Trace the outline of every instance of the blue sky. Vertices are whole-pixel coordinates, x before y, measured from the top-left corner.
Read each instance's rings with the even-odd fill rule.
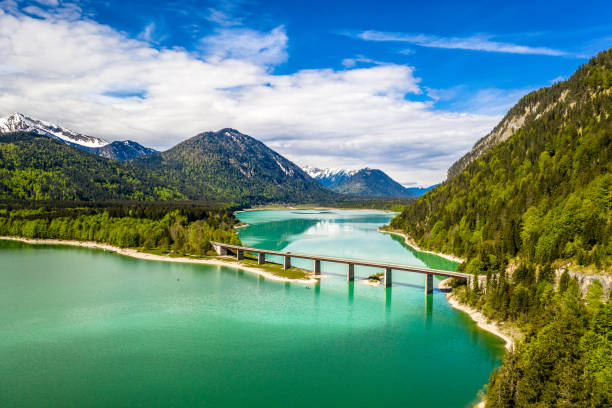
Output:
[[[320,1],[298,2],[276,1],[96,1],[66,2],[59,0],[24,1],[5,0],[0,3],[0,115],[16,111],[59,123],[81,132],[111,139],[132,139],[162,150],[201,131],[233,127],[261,140],[299,164],[326,167],[379,167],[405,185],[434,183],[444,179],[446,169],[499,121],[507,109],[527,92],[564,79],[596,53],[612,45],[612,2],[450,2]]]

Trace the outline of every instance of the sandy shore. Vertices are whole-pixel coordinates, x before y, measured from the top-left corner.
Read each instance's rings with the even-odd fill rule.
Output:
[[[402,232],[385,230],[379,228],[378,231],[382,233],[386,233],[400,236],[405,239],[405,243],[411,247],[415,250],[420,252],[432,254],[451,261],[459,263],[463,263],[465,260],[461,258],[451,255],[422,249],[408,236]]]
[[[144,260],[170,262],[186,263],[210,265],[223,266],[242,270],[262,276],[268,279],[276,281],[306,284],[313,284],[318,282],[313,277],[307,280],[297,279],[291,279],[277,276],[269,272],[264,270],[243,265],[236,261],[217,259],[197,259],[182,257],[172,257],[141,252],[135,249],[129,248],[122,248],[100,243],[88,241],[80,241],[49,239],[32,239],[17,237],[0,236],[0,240],[10,240],[39,245],[58,245],[75,246],[113,251],[121,255]]]
[[[446,293],[446,295],[448,301],[451,306],[456,309],[465,312],[477,323],[478,327],[499,337],[506,342],[505,347],[507,350],[511,350],[514,346],[514,340],[512,336],[507,333],[495,322],[486,322],[490,320],[479,311],[467,305],[459,303],[450,291]],[[447,290],[448,288],[447,283],[451,280],[450,279],[445,279],[439,282],[438,287],[442,290]]]

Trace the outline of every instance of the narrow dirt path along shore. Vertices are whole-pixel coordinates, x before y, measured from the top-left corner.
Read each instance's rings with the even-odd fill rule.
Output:
[[[182,257],[173,257],[142,252],[132,248],[122,248],[106,244],[89,241],[59,240],[57,239],[32,239],[8,236],[0,236],[0,240],[8,240],[21,242],[38,245],[61,245],[82,247],[112,251],[121,255],[144,260],[169,262],[187,263],[222,266],[235,268],[259,275],[271,280],[286,282],[306,284],[313,284],[317,282],[315,278],[305,279],[294,279],[278,276],[262,269],[246,266],[237,261],[218,259],[197,259]]]

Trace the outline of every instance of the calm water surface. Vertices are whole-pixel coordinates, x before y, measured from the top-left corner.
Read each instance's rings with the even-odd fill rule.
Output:
[[[468,407],[503,353],[502,341],[476,328],[468,317],[450,308],[440,292],[424,297],[422,275],[394,272],[394,288],[369,287],[358,280],[375,270],[356,268],[355,284],[345,282],[345,267],[322,263],[325,278],[315,287],[274,282],[230,268],[142,261],[96,250],[54,246],[33,246],[0,240],[0,407],[38,407],[42,406],[89,407],[141,406],[146,407],[280,407],[341,406]],[[243,243],[264,248],[378,260],[451,269],[455,264],[408,250],[401,239],[376,232],[377,227],[389,221],[391,215],[375,212],[258,211],[238,214],[250,226],[239,231]]]

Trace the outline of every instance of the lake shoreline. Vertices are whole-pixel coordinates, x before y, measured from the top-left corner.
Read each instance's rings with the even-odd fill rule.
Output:
[[[142,252],[132,248],[123,248],[101,243],[90,241],[63,240],[57,239],[34,239],[11,236],[0,236],[0,240],[15,241],[36,245],[58,245],[80,247],[94,249],[101,249],[107,251],[112,251],[118,254],[142,260],[168,262],[221,266],[238,269],[258,275],[270,280],[287,283],[314,284],[318,282],[315,278],[306,279],[293,279],[277,276],[264,270],[243,265],[237,262],[228,261],[217,259],[194,259],[183,257],[173,257]]]
[[[437,252],[425,250],[421,248],[406,234],[402,232],[393,230],[387,230],[379,228],[378,231],[382,233],[386,233],[403,237],[406,244],[418,252],[432,254],[451,261],[453,262],[462,263],[466,260],[452,255]]]
[[[446,293],[447,302],[454,308],[461,311],[469,315],[472,320],[477,323],[478,327],[490,333],[491,333],[505,341],[505,349],[510,352],[514,347],[514,338],[507,333],[505,333],[498,323],[491,321],[478,310],[467,305],[460,303],[453,295],[452,290]],[[440,290],[447,291],[448,289],[448,283],[451,278],[449,278],[439,281],[438,286]]]

